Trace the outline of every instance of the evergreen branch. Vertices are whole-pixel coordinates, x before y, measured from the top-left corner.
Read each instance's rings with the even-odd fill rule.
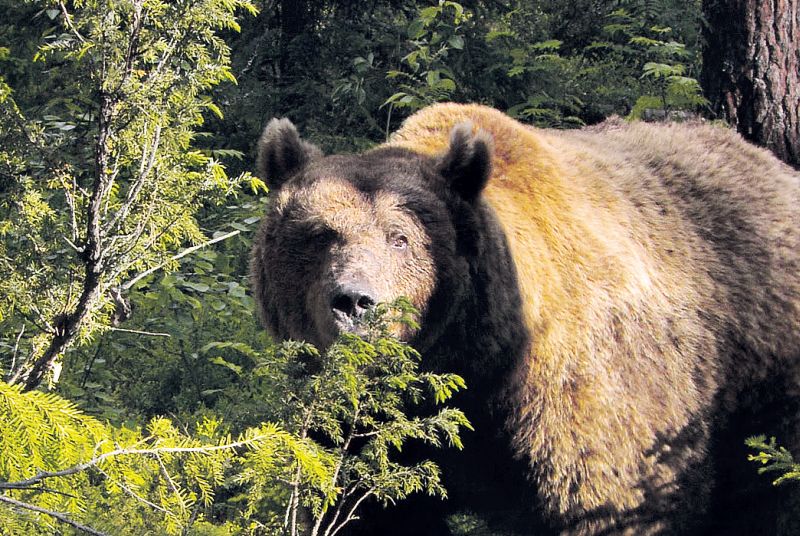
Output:
[[[2,495],[0,495],[0,502],[4,502],[20,508],[40,513],[50,516],[61,522],[71,526],[76,529],[94,536],[110,536],[106,533],[103,533],[85,525],[83,525],[71,519],[63,513],[48,510],[32,504],[24,502]]]
[[[352,417],[350,421],[350,425],[348,434],[345,440],[339,450],[340,456],[337,462],[331,477],[331,484],[334,488],[339,478],[345,459],[348,455],[348,449],[353,438],[356,437],[355,430],[360,414],[360,404],[358,404],[355,409]],[[332,520],[325,533],[327,535],[331,528],[336,522],[343,508],[344,500],[340,500]],[[320,514],[312,531],[312,536],[316,536],[319,532],[324,516]]]
[[[195,453],[204,454],[225,450],[232,450],[243,447],[247,447],[260,442],[268,438],[268,434],[262,434],[251,438],[221,445],[194,447],[162,447],[147,449],[117,449],[95,457],[83,463],[58,471],[51,472],[43,471],[28,479],[14,482],[0,482],[0,489],[19,489],[28,488],[49,478],[61,477],[75,474],[96,466],[108,459],[113,457],[130,455],[157,456],[161,454]]]
[[[171,513],[166,509],[146,499],[138,494],[129,487],[120,481],[114,479],[107,473],[98,467],[96,469],[110,481],[115,483],[121,489],[135,499],[152,508],[168,515]]]

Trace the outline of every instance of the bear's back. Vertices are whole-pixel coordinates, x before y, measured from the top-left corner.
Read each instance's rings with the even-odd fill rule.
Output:
[[[800,234],[795,228],[800,185],[797,174],[763,150],[749,145],[727,129],[703,125],[614,124],[577,131],[549,131],[524,126],[499,112],[482,106],[447,104],[428,107],[407,120],[389,143],[430,155],[445,151],[452,126],[468,120],[494,137],[493,173],[483,194],[503,228],[515,266],[532,347],[515,368],[507,392],[514,405],[509,423],[517,453],[523,459],[548,460],[531,467],[551,512],[590,511],[611,506],[621,510],[641,507],[645,494],[644,483],[675,479],[673,462],[657,450],[661,444],[690,458],[703,451],[711,415],[721,406],[732,411],[744,388],[780,369],[780,365],[798,357],[800,313]],[[686,429],[696,430],[690,441],[683,445],[672,443]]]
[[[765,375],[770,368],[767,356],[783,360],[797,357],[800,339],[789,337],[800,323],[800,234],[797,227],[797,213],[800,206],[800,176],[766,150],[745,142],[739,135],[727,128],[699,123],[662,125],[636,123],[555,133],[561,142],[592,154],[592,161],[600,163],[601,173],[629,203],[628,211],[640,211],[646,229],[653,233],[657,227],[667,226],[665,235],[691,244],[698,262],[689,273],[696,277],[698,266],[708,273],[712,282],[714,305],[725,303],[727,324],[762,361],[747,363],[749,370],[742,370],[736,364],[736,375],[748,379]],[[666,251],[661,240],[653,252]],[[675,213],[673,218],[665,217],[670,211]]]
[[[788,334],[800,321],[800,234],[796,230],[797,208],[800,204],[800,177],[765,150],[744,142],[739,135],[726,128],[699,123],[683,124],[626,123],[618,119],[579,131],[542,130],[522,125],[496,110],[478,105],[441,104],[427,108],[409,119],[390,142],[430,155],[445,150],[451,127],[466,120],[491,133],[495,141],[492,176],[484,193],[506,232],[520,276],[530,324],[535,325],[538,309],[557,310],[580,286],[596,289],[599,280],[608,293],[646,294],[657,279],[666,288],[662,291],[690,307],[705,308],[719,317],[709,321],[716,330],[734,329],[748,337],[759,355],[792,355],[800,341],[763,340],[770,330]],[[571,322],[575,312],[566,311]]]

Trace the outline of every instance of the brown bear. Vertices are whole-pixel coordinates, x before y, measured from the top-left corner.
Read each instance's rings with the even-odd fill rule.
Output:
[[[261,319],[274,336],[307,340],[324,347],[374,304],[405,296],[420,310],[420,330],[402,335],[422,353],[426,366],[463,374],[469,387],[465,410],[478,429],[465,449],[467,463],[445,474],[445,484],[474,511],[482,505],[520,507],[521,514],[502,514],[514,534],[549,533],[600,534],[773,533],[778,527],[753,505],[757,494],[770,493],[767,478],[753,491],[743,480],[752,473],[741,445],[747,433],[781,430],[784,444],[794,444],[800,345],[800,178],[796,172],[726,128],[703,125],[657,125],[615,122],[579,131],[550,131],[525,126],[495,110],[477,105],[438,104],[417,112],[387,143],[362,154],[326,156],[302,139],[288,119],[270,121],[259,143],[258,167],[274,193],[253,249],[252,278]],[[406,529],[399,533],[440,534],[447,528]],[[543,513],[546,525],[536,525],[529,512]]]

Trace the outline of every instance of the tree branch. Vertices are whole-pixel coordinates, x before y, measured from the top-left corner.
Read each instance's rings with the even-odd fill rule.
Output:
[[[112,479],[110,475],[98,467],[96,469],[110,481],[114,482],[121,489],[135,499],[152,508],[166,514],[170,514],[170,511],[142,497],[121,481],[114,479]]]
[[[360,404],[355,409],[348,434],[339,450],[340,456],[336,464],[331,480],[331,484],[334,488],[340,475],[345,458],[348,454],[347,450],[351,442],[355,435],[355,430],[360,414]],[[340,499],[333,517],[325,532],[326,536],[330,531],[332,526],[334,526],[339,517],[344,505],[345,498],[343,495]],[[312,536],[317,536],[323,522],[324,514],[319,516],[312,530]]]
[[[24,379],[24,390],[30,390],[36,388],[57,359],[70,347],[76,338],[82,325],[91,312],[102,292],[103,261],[103,250],[101,220],[101,207],[111,187],[112,178],[107,172],[110,139],[112,135],[112,122],[117,101],[115,97],[101,89],[101,102],[98,117],[98,133],[94,149],[94,179],[86,217],[86,237],[81,257],[84,262],[84,274],[83,289],[77,304],[71,312],[60,315],[56,323],[55,332],[43,354],[25,371],[21,368],[19,373],[12,376],[11,383]],[[60,4],[65,11],[64,4]]]
[[[166,453],[199,453],[203,454],[223,450],[233,450],[238,448],[252,445],[266,439],[268,435],[260,435],[252,438],[222,445],[195,447],[162,447],[147,449],[132,448],[126,449],[117,449],[95,457],[85,462],[63,470],[53,472],[42,471],[28,479],[14,482],[0,482],[0,489],[21,489],[30,487],[47,479],[72,475],[96,466],[106,460],[117,456],[134,455],[156,456]]]
[[[167,333],[140,331],[142,330],[127,329],[110,326],[108,329],[111,331],[115,331],[129,333],[144,335],[148,336],[163,337],[171,337],[171,334]]]
[[[136,178],[129,188],[126,198],[122,206],[118,209],[113,217],[105,227],[105,233],[110,234],[116,226],[124,223],[133,205],[136,201],[148,177],[154,167],[161,134],[161,125],[156,125],[153,135],[152,143],[143,145],[139,172]]]
[[[0,494],[0,501],[20,508],[40,513],[50,516],[61,522],[71,526],[74,528],[95,536],[110,536],[107,534],[96,530],[90,527],[86,526],[74,521],[64,514],[42,508],[32,504],[23,502]]]
[[[168,472],[166,467],[163,462],[160,456],[156,453],[155,457],[158,463],[159,467],[159,471],[166,481],[170,489],[179,503],[182,513],[186,511],[187,507],[181,494],[177,486]]]
[[[77,38],[81,43],[85,43],[86,41],[85,39],[78,31],[74,26],[71,18],[64,3],[61,0],[58,4],[65,19],[65,23],[70,30]]]
[[[374,492],[371,488],[355,502],[353,506],[347,514],[345,519],[337,526],[330,533],[330,528],[326,531],[325,536],[334,536],[348,523],[359,518],[354,515],[356,511],[363,501],[370,497]]]
[[[222,241],[239,234],[240,230],[235,230],[200,244],[188,248],[180,253],[173,256],[168,260],[139,274],[132,279],[120,286],[120,290],[128,290],[134,286],[137,282],[160,269],[170,262],[178,260],[198,250],[218,242]]]
[[[18,336],[16,339],[15,344],[13,351],[11,363],[9,370],[13,373],[16,367],[16,360],[19,348],[19,344],[25,330],[25,324],[23,323],[22,327]]]
[[[71,224],[71,241],[67,240],[74,249],[79,252],[82,250],[72,242],[77,242],[79,232],[77,222],[76,205],[73,191],[67,183],[63,176],[59,176],[60,181],[65,195],[65,199],[69,208]],[[73,185],[75,181],[75,177],[73,175]]]

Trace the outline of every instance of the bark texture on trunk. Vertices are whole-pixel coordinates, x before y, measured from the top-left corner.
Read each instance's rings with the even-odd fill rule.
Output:
[[[703,32],[705,40],[701,81],[707,98],[711,101],[714,112],[720,117],[726,119],[747,139],[769,148],[780,158],[796,167],[800,167],[800,0],[703,0],[704,27]]]

